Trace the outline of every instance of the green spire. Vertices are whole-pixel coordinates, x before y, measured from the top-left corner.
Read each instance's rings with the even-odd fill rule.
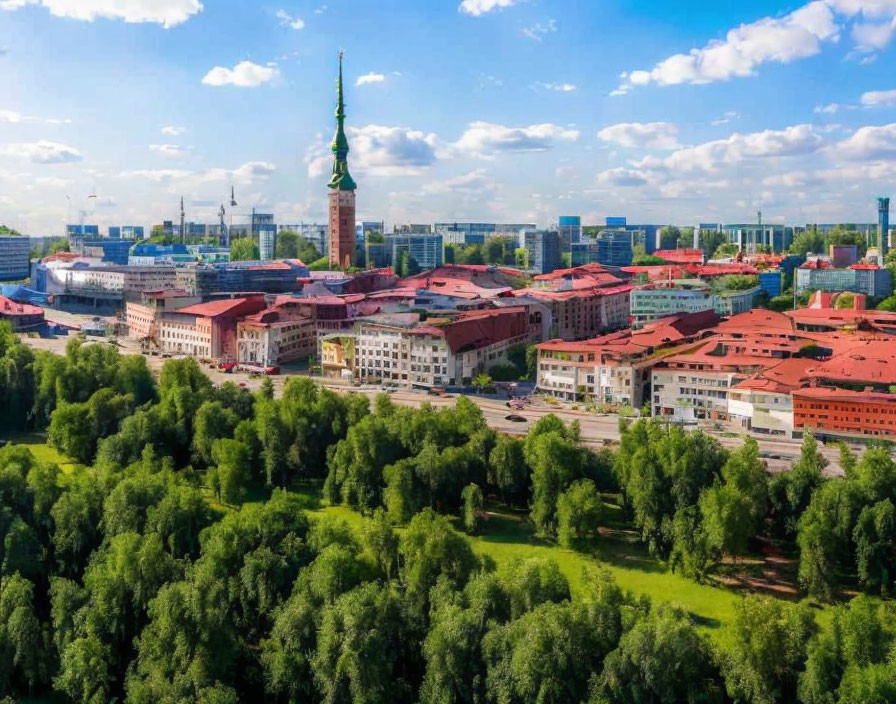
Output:
[[[346,191],[356,191],[356,184],[350,175],[348,170],[347,157],[349,150],[348,142],[344,132],[345,108],[343,94],[342,59],[344,55],[339,51],[339,70],[337,82],[337,106],[335,115],[337,120],[336,130],[331,148],[334,155],[334,162],[332,174],[328,185],[330,189]]]

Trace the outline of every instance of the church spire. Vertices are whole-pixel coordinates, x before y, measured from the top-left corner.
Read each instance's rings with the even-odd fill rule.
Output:
[[[345,108],[343,94],[343,83],[342,66],[343,52],[339,51],[339,69],[337,83],[337,105],[335,114],[337,123],[336,130],[331,148],[334,155],[334,163],[331,178],[327,186],[333,190],[352,191],[356,190],[356,185],[348,170],[347,157],[349,150],[348,142],[344,130]]]

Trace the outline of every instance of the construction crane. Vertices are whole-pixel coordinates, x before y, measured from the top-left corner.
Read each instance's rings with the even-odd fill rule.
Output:
[[[78,233],[82,238],[84,235],[84,223],[88,210],[88,205],[94,203],[97,198],[94,187],[93,191],[85,198],[84,206],[77,209],[78,217]],[[68,201],[69,211],[69,215],[73,202],[70,196],[66,194],[66,200]],[[71,219],[69,216],[67,219]]]

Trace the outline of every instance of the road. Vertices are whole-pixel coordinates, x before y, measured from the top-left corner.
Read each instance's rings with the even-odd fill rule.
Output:
[[[515,422],[507,419],[511,413],[503,401],[472,395],[468,396],[481,407],[489,427],[511,434],[525,434],[529,426],[548,413],[554,413],[567,423],[578,420],[580,424],[582,441],[593,448],[619,441],[619,417],[615,415],[599,415],[585,410],[572,410],[567,404],[549,405],[543,401],[534,400],[521,411],[514,411],[512,415],[523,418],[526,422]],[[755,436],[770,471],[776,472],[789,469],[794,459],[799,455],[801,442],[797,440]],[[427,402],[436,407],[451,405],[456,401],[453,395],[441,397],[408,390],[397,390],[389,394],[395,403],[415,407]],[[262,379],[238,372],[227,374],[204,365],[203,370],[215,384],[233,381],[251,389],[260,387]],[[50,338],[31,337],[23,335],[21,340],[34,348],[64,354],[66,345],[73,335]],[[338,381],[315,378],[318,383],[337,392],[358,392],[372,397],[381,392],[381,388],[369,386],[354,387]],[[843,474],[839,464],[839,452],[836,446],[820,446],[821,452],[829,463],[826,473],[834,477]],[[744,436],[734,436],[708,428],[702,429],[715,437],[727,449],[736,449],[742,445]],[[117,341],[121,352],[125,354],[139,354],[140,350],[135,341],[120,337]],[[280,394],[286,379],[301,372],[285,370],[284,374],[271,377],[276,395]],[[158,373],[165,360],[158,356],[146,356],[149,367]],[[87,338],[89,344],[110,344],[100,339]]]

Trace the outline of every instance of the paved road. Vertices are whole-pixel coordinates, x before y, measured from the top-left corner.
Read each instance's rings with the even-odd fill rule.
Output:
[[[554,413],[568,423],[578,419],[581,426],[583,443],[595,447],[619,441],[618,415],[597,415],[591,412],[573,409],[562,405],[550,405],[536,400],[521,411],[514,411],[513,415],[524,418],[526,422],[514,422],[506,418],[511,414],[504,402],[472,395],[471,399],[481,407],[489,427],[512,434],[524,434],[529,426],[548,413]],[[781,438],[757,437],[761,452],[772,472],[789,469],[800,450],[800,441]],[[391,394],[393,402],[418,408],[424,401],[439,407],[454,404],[455,396],[438,397],[419,392],[397,390]],[[252,390],[261,386],[261,380],[239,372],[227,374],[203,365],[203,370],[216,385],[231,380]],[[72,336],[60,336],[52,339],[22,336],[23,341],[35,348],[64,354],[65,346]],[[352,387],[342,383],[318,378],[317,382],[336,391],[343,392],[355,391],[372,397],[382,391],[377,387]],[[841,475],[838,448],[821,446],[821,451],[829,463],[827,474]],[[707,429],[703,429],[717,438],[724,447],[733,449],[742,446],[743,436],[732,437]],[[118,340],[121,353],[139,353],[139,347],[130,339],[122,338]],[[281,393],[284,382],[292,373],[288,371],[284,374],[271,377],[277,396]],[[158,372],[165,360],[157,356],[147,356],[149,367]],[[110,344],[105,341],[88,338],[88,342],[95,344]]]

